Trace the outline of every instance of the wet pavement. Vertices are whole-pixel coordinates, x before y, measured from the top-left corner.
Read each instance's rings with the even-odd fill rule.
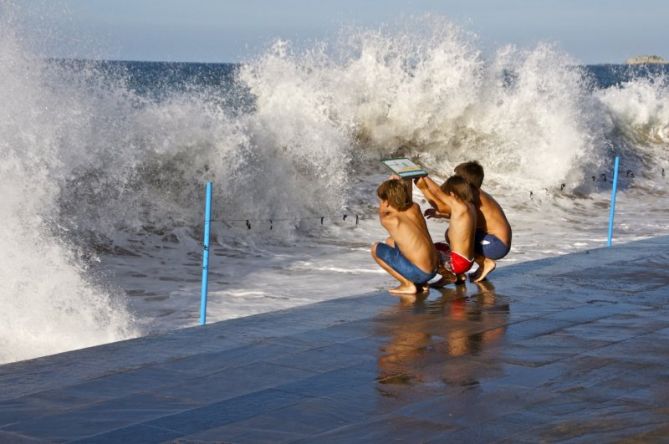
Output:
[[[291,442],[531,442],[592,441],[669,442],[669,236],[613,247],[511,266],[497,270],[485,284],[446,288],[416,302],[399,300],[384,293],[347,298],[245,318],[6,365],[0,367],[0,442],[228,442],[232,443]]]

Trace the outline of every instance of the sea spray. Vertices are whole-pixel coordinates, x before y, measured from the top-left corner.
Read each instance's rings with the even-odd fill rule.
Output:
[[[272,122],[280,121],[283,128],[299,129],[303,141],[318,140],[327,154],[331,142],[343,156],[347,144],[359,151],[387,156],[402,152],[424,158],[433,168],[448,174],[454,164],[466,158],[485,159],[487,172],[501,182],[541,188],[557,184],[564,180],[579,181],[584,177],[580,172],[585,165],[599,162],[603,140],[602,119],[597,115],[584,72],[565,54],[549,45],[540,44],[534,50],[521,50],[511,47],[503,47],[488,60],[476,49],[476,39],[446,21],[431,18],[413,21],[410,26],[373,31],[353,31],[344,42],[345,51],[335,51],[324,44],[295,55],[286,42],[278,42],[261,58],[242,69],[241,77],[257,99],[260,112],[270,113]],[[315,124],[314,119],[321,119],[327,126]]]
[[[68,244],[53,236],[50,226],[58,209],[59,182],[64,166],[60,155],[67,130],[67,116],[62,114],[61,100],[65,98],[45,86],[46,66],[20,44],[20,39],[9,26],[0,26],[0,104],[0,208],[2,227],[0,234],[0,344],[0,363],[24,359],[126,338],[135,334],[131,318],[122,301],[100,286],[92,283],[86,275],[86,267],[78,261]]]
[[[631,151],[639,151],[654,160],[665,162],[669,161],[666,148],[669,143],[669,79],[665,73],[645,78],[636,78],[608,88],[596,91],[594,96],[603,103],[616,131],[623,137]]]
[[[352,31],[336,45],[321,43],[303,51],[292,50],[289,42],[277,41],[267,52],[239,67],[233,80],[224,88],[165,88],[156,98],[129,89],[123,72],[60,66],[60,78],[50,86],[56,90],[62,82],[73,86],[64,104],[80,113],[65,133],[67,145],[60,157],[67,169],[59,194],[62,225],[113,238],[118,230],[167,232],[179,226],[197,226],[202,181],[213,180],[218,191],[215,219],[270,219],[306,217],[336,212],[348,205],[356,176],[381,157],[402,154],[419,157],[435,172],[448,175],[456,163],[470,158],[483,160],[490,183],[522,190],[556,188],[566,182],[583,193],[592,190],[591,171],[608,170],[611,151],[621,145],[615,130],[624,126],[611,119],[610,104],[594,92],[589,74],[568,56],[552,46],[541,44],[530,50],[504,47],[486,58],[476,49],[476,39],[443,19],[432,18],[394,29]],[[660,107],[654,113],[662,122]],[[245,104],[231,109],[231,103]]]

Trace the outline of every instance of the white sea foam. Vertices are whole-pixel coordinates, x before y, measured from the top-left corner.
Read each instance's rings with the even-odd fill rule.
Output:
[[[649,78],[639,78],[596,92],[595,96],[603,103],[616,131],[623,135],[627,148],[631,155],[642,156],[647,164],[661,165],[666,168],[669,162],[669,154],[667,148],[669,144],[669,80],[664,76],[653,76]]]
[[[343,147],[353,145],[355,150],[389,155],[401,150],[421,157],[434,168],[445,173],[464,158],[485,158],[489,175],[502,183],[532,185],[536,187],[554,186],[567,179],[577,181],[582,179],[581,169],[585,163],[599,161],[605,131],[581,71],[569,57],[548,45],[538,45],[534,50],[520,50],[510,47],[501,48],[491,60],[485,60],[475,48],[475,40],[446,21],[431,20],[427,23],[415,22],[409,30],[365,31],[354,33],[343,45],[345,55],[329,56],[334,50],[323,44],[301,54],[294,54],[286,42],[278,42],[260,59],[246,66],[241,76],[258,100],[258,112],[271,114],[271,121],[279,124],[283,131],[298,131],[310,148],[316,143],[328,154],[334,149],[342,155],[348,152]]]
[[[58,211],[58,182],[65,168],[61,154],[68,137],[68,121],[78,110],[68,110],[62,105],[67,95],[44,87],[45,66],[19,45],[20,39],[10,27],[0,26],[0,103],[0,205],[0,217],[3,221],[0,234],[0,363],[28,358],[120,339],[134,334],[130,316],[123,304],[98,285],[94,285],[87,276],[86,268],[76,257],[67,244],[53,235],[50,225]]]

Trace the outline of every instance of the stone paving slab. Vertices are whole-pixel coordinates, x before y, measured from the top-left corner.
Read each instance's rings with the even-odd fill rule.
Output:
[[[402,301],[383,292],[325,302],[0,366],[0,443],[69,442],[117,443],[206,442],[250,443],[313,442],[531,442],[594,441],[669,442],[669,236],[516,265],[497,270],[488,282],[435,290],[419,301]]]

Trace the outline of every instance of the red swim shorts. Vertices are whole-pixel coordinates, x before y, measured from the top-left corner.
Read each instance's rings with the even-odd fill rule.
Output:
[[[471,268],[473,264],[473,260],[470,260],[455,252],[451,251],[450,254],[450,268],[453,273],[457,275],[462,274],[466,272]]]

